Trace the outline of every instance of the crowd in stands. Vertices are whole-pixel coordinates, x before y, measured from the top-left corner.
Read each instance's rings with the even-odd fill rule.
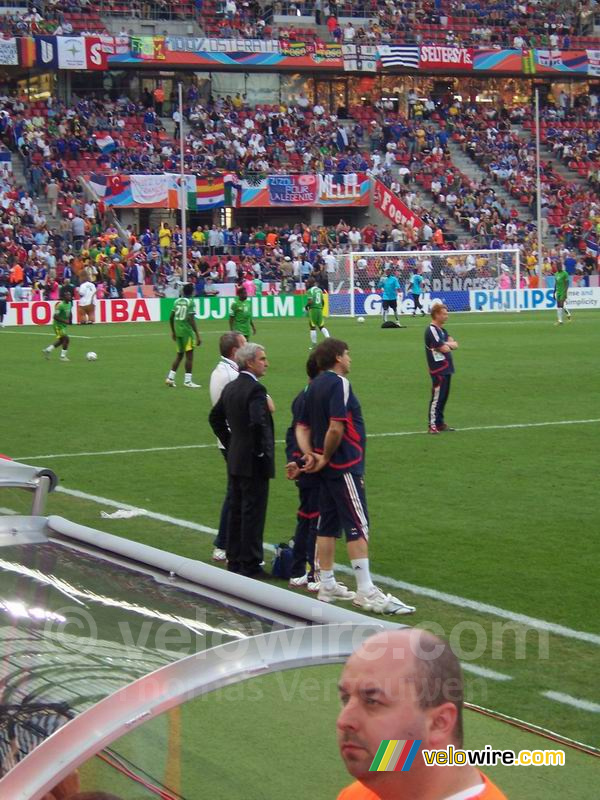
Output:
[[[247,229],[203,225],[187,232],[188,266],[198,294],[214,293],[214,282],[243,280],[249,273],[276,286],[276,291],[291,289],[312,272],[326,284],[339,268],[338,255],[352,251],[375,251],[521,246],[525,263],[535,266],[536,231],[530,213],[534,195],[534,163],[532,146],[521,126],[532,122],[527,109],[483,111],[473,103],[420,101],[409,103],[406,115],[381,102],[372,108],[350,109],[351,120],[344,125],[300,94],[291,107],[249,107],[242,96],[213,100],[204,108],[192,89],[187,97],[191,127],[187,143],[191,167],[200,174],[205,170],[233,170],[241,174],[282,170],[319,171],[365,170],[385,183],[424,221],[423,227],[363,225],[361,229],[341,220],[334,226],[297,225]],[[104,296],[117,297],[130,286],[136,291],[147,285],[159,296],[182,280],[182,231],[167,225],[137,233],[111,225],[103,202],[87,199],[77,176],[89,168],[165,167],[173,157],[174,143],[166,136],[155,110],[157,100],[148,93],[138,103],[124,96],[110,102],[76,99],[69,108],[57,101],[30,103],[13,95],[0,95],[0,137],[14,158],[22,160],[26,184],[19,187],[9,169],[2,170],[0,197],[1,212],[0,275],[29,296],[55,299],[62,283],[75,283],[82,274],[92,274]],[[557,235],[559,244],[544,255],[548,272],[571,250],[581,259],[581,269],[591,268],[586,247],[600,235],[600,205],[593,186],[567,180],[544,161],[542,202],[549,232]],[[584,116],[586,110],[568,108],[559,120],[548,113],[544,134],[559,159],[595,157],[600,143],[600,126],[579,127],[568,115]],[[480,183],[461,173],[450,157],[449,140],[463,148],[487,175]],[[114,153],[103,155],[97,147],[97,134],[110,132],[118,146]],[[448,231],[448,218],[466,229],[458,245]],[[510,210],[494,188],[500,183],[516,198]],[[38,205],[44,196],[50,207],[51,223]],[[436,203],[427,207],[416,184]],[[153,113],[150,126],[143,118]]]

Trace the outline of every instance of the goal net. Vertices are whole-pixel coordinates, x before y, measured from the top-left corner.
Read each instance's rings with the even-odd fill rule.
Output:
[[[389,273],[396,276],[400,285],[397,299],[398,313],[406,315],[415,312],[415,294],[419,297],[416,309],[420,314],[419,303],[425,313],[429,313],[433,299],[443,300],[450,311],[500,310],[520,311],[519,290],[523,288],[520,266],[519,249],[500,250],[406,251],[377,252],[373,251],[345,253],[337,256],[335,270],[329,270],[329,315],[379,315],[382,311],[382,278]]]

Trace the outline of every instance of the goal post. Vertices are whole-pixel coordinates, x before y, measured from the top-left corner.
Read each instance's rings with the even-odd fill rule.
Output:
[[[443,300],[450,311],[520,311],[522,307],[521,291],[524,287],[518,247],[504,250],[366,251],[337,254],[335,270],[329,271],[329,314],[333,316],[380,315],[382,307],[380,282],[388,266],[399,281],[398,310],[401,314],[412,314],[416,309],[411,289],[420,289],[419,299],[424,312],[429,313],[433,299]]]

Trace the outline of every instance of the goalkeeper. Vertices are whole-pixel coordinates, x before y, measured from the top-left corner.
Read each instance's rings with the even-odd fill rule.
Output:
[[[317,327],[325,338],[329,338],[330,334],[324,324],[323,316],[324,298],[324,294],[322,289],[316,285],[315,279],[311,277],[306,281],[307,290],[306,294],[307,300],[305,307],[308,313],[309,321],[311,345],[312,350],[317,343]]]
[[[382,289],[382,300],[383,318],[384,324],[387,320],[388,314],[391,308],[394,314],[395,321],[398,322],[397,303],[397,296],[400,289],[400,284],[396,276],[392,273],[393,269],[391,265],[386,265],[384,269],[384,275],[379,281],[378,288]]]

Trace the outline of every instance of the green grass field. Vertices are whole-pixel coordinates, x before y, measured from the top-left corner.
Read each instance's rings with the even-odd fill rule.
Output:
[[[600,692],[596,680],[600,637],[598,621],[598,539],[597,460],[600,426],[598,353],[600,349],[600,314],[578,311],[572,324],[554,328],[554,313],[538,313],[450,316],[447,326],[460,345],[446,419],[460,430],[433,438],[425,435],[429,384],[423,349],[424,320],[408,318],[406,330],[381,330],[375,318],[361,326],[351,319],[330,319],[330,332],[349,343],[353,360],[351,380],[362,405],[369,435],[366,480],[371,522],[371,561],[382,586],[418,606],[411,623],[431,626],[451,638],[467,668],[467,697],[475,703],[536,724],[599,748]],[[223,322],[202,323],[203,346],[196,354],[195,378],[202,390],[167,389],[163,382],[174,352],[165,324],[112,325],[74,329],[69,364],[44,361],[40,350],[52,338],[48,328],[0,330],[0,355],[5,413],[0,450],[15,458],[55,469],[64,488],[81,494],[54,493],[47,509],[76,521],[203,561],[211,555],[212,535],[176,524],[179,519],[209,528],[216,528],[224,487],[224,468],[208,425],[208,377],[218,357],[217,344]],[[267,348],[270,364],[265,383],[276,404],[276,436],[281,440],[289,423],[291,400],[304,384],[304,366],[309,343],[305,320],[257,321],[257,340]],[[284,452],[279,446],[278,478],[272,484],[265,542],[274,543],[289,539],[295,527],[296,488],[283,478]],[[145,508],[150,514],[129,520],[101,520],[99,511],[115,509],[100,499]],[[0,504],[18,509],[19,499],[1,495]],[[98,352],[98,362],[88,363],[83,357],[88,349]],[[338,545],[337,561],[347,565],[344,547]]]

